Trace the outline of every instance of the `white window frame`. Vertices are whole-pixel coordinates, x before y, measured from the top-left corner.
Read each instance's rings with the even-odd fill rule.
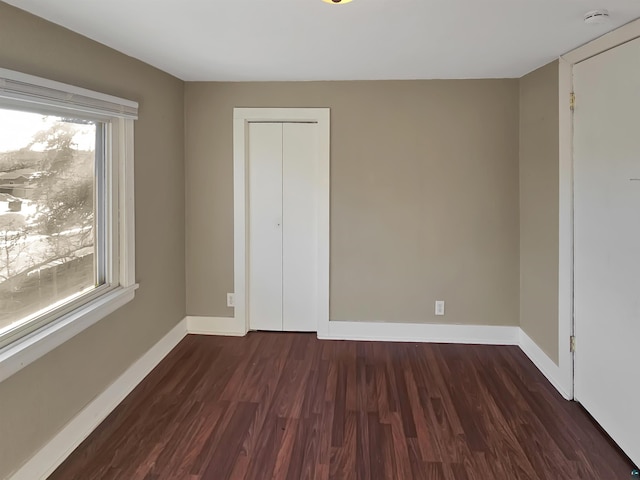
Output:
[[[110,158],[107,182],[110,186],[107,190],[111,231],[106,234],[111,260],[106,266],[112,273],[108,288],[100,289],[100,293],[87,296],[79,306],[65,311],[45,325],[0,348],[0,382],[4,380],[97,322],[133,299],[138,285],[135,281],[135,216],[134,193],[134,122],[137,118],[138,106],[135,102],[27,74],[0,68],[0,107],[15,107],[21,109],[56,113],[65,112],[95,116],[104,119],[108,124],[107,154]]]

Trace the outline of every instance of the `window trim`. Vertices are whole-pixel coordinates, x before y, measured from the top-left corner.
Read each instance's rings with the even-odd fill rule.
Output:
[[[107,234],[107,243],[112,242],[116,244],[106,246],[117,254],[107,269],[112,268],[116,275],[112,278],[111,287],[72,310],[62,313],[60,317],[0,348],[0,382],[4,380],[59,346],[133,299],[138,285],[135,281],[134,131],[134,121],[137,117],[138,103],[132,101],[22,73],[0,68],[0,106],[55,112],[66,111],[97,116],[111,123],[111,140],[106,146],[111,156],[111,171],[107,175],[107,182],[113,182],[113,188],[107,188],[107,194],[112,209],[107,212],[112,218],[111,225],[114,231]]]

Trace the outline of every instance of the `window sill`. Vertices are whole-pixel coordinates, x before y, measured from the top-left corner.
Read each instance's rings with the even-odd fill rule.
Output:
[[[128,287],[120,287],[110,291],[57,320],[6,346],[0,350],[0,383],[6,379],[59,346],[127,303],[134,298],[138,283]]]

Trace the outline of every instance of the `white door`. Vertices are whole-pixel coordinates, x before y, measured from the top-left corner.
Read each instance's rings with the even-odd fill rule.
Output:
[[[317,125],[313,123],[251,123],[249,127],[249,140],[248,176],[249,182],[248,214],[249,218],[248,247],[249,278],[248,283],[248,311],[250,328],[256,330],[316,331],[317,291],[318,274],[317,269],[317,211],[316,204],[318,200],[317,139]]]
[[[318,274],[317,269],[317,255],[318,221],[316,204],[318,200],[317,141],[317,124],[307,123],[284,123],[283,127],[283,162],[282,211],[284,223],[282,232],[283,278],[283,331],[316,331],[317,293]]]
[[[640,38],[578,64],[574,68],[574,88],[576,96],[574,119],[574,250],[575,273],[574,286],[576,351],[575,356],[575,396],[636,464],[640,464]]]
[[[248,251],[249,275],[248,290],[250,327],[256,330],[282,330],[282,314],[283,310],[282,299],[283,286],[282,265],[283,254],[282,249],[282,124],[270,123],[252,123],[249,127],[249,168],[248,172],[249,192],[249,234]]]

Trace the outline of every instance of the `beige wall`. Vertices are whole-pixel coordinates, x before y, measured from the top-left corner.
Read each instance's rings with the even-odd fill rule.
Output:
[[[234,107],[331,107],[331,320],[357,321],[430,322],[457,324],[518,325],[519,310],[518,123],[518,80],[449,80],[443,81],[304,82],[292,83],[187,83],[185,99],[186,116],[187,248],[187,310],[189,315],[232,316],[233,312],[225,306],[225,293],[233,291],[232,111]],[[434,300],[446,300],[446,317],[434,317]]]
[[[137,276],[140,286],[134,301],[7,380],[0,384],[0,479],[19,467],[86,405],[185,316],[184,245],[184,187],[183,82],[133,59],[0,2],[0,67],[21,71],[127,98],[140,102],[140,118],[135,125]]]
[[[558,62],[556,61],[520,78],[520,326],[557,364],[559,355],[558,336],[558,283],[559,161]]]
[[[557,205],[558,117],[557,62],[517,80],[266,83],[186,83],[142,63],[0,2],[0,66],[140,101],[140,119],[136,124],[137,277],[142,286],[133,302],[0,384],[0,479],[17,468],[189,312],[193,315],[232,316],[224,294],[233,291],[232,107],[330,107],[332,116],[331,185],[331,320],[427,322],[492,325],[520,325],[557,362]],[[432,304],[437,298],[447,301],[447,316],[434,317]]]

